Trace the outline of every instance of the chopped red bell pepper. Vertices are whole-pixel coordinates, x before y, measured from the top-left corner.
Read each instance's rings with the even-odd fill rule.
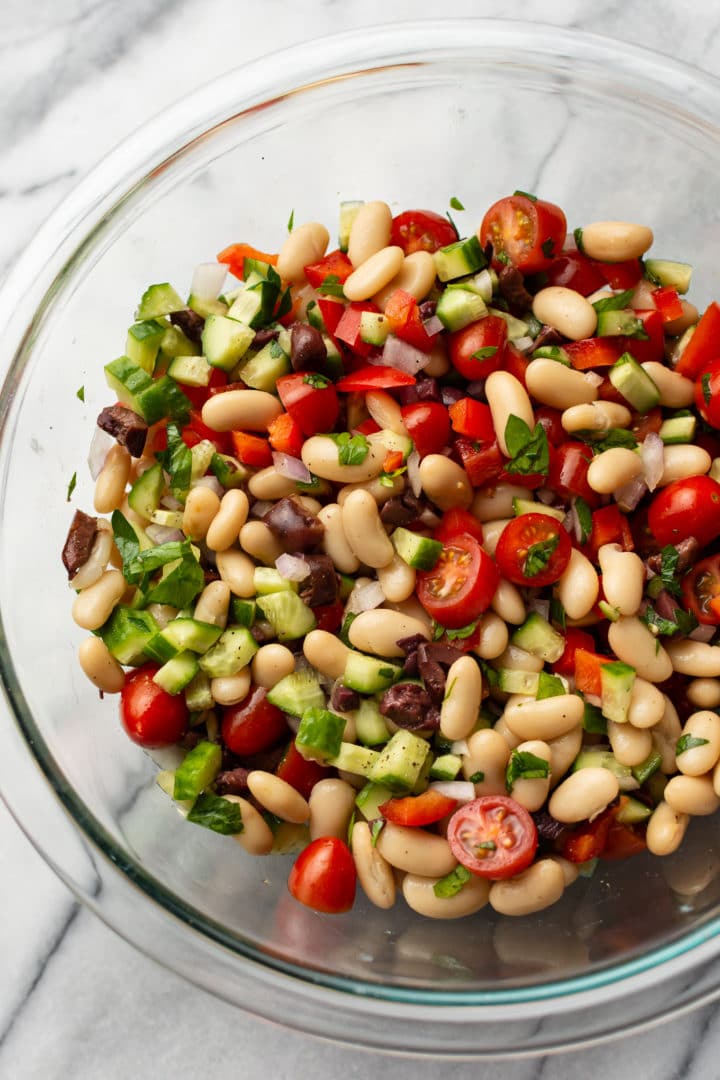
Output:
[[[570,627],[565,631],[565,648],[563,653],[560,657],[552,666],[553,673],[574,677],[575,671],[575,657],[578,649],[582,649],[587,652],[592,653],[595,647],[594,640],[590,634],[578,628]]]
[[[396,289],[389,298],[386,304],[384,313],[390,324],[392,332],[399,338],[418,349],[426,353],[431,351],[437,340],[438,335],[428,335],[423,323],[418,304],[414,297],[401,289]]]
[[[377,389],[392,389],[404,386],[414,385],[416,381],[415,377],[391,367],[382,365],[366,365],[346,375],[337,382],[335,389],[341,392],[364,392]]]
[[[611,662],[612,657],[595,653],[580,647],[575,649],[575,678],[576,688],[583,693],[597,696],[601,696],[601,668],[603,664]]]
[[[321,291],[328,278],[332,280],[328,284],[342,285],[354,270],[353,265],[346,254],[338,249],[329,253],[321,260],[316,263],[305,266],[304,270],[307,281],[312,287]]]
[[[455,447],[467,474],[471,485],[475,487],[480,487],[489,482],[498,479],[503,470],[504,459],[498,445],[497,440],[483,446],[479,446],[463,436],[455,439]]]
[[[360,336],[361,314],[366,311],[378,313],[379,309],[370,300],[350,303],[345,309],[335,329],[335,337],[350,348],[356,354],[365,357],[369,356],[373,352],[374,346],[363,341]]]
[[[292,417],[302,432],[307,437],[320,433],[332,431],[339,415],[339,404],[334,385],[325,377],[315,372],[300,371],[282,376],[277,380],[276,388],[283,406]]]
[[[575,369],[581,371],[597,368],[613,366],[624,350],[620,346],[620,339],[615,337],[594,337],[574,342],[570,342],[563,347]]]
[[[289,413],[282,413],[270,423],[268,428],[270,444],[274,450],[299,458],[301,453],[304,440],[303,433],[299,426]]]
[[[620,511],[616,504],[611,504],[592,512],[592,529],[588,543],[588,554],[592,561],[597,562],[597,553],[604,544],[613,543],[618,543],[627,551],[634,551],[634,542],[632,532],[626,516]]]
[[[244,279],[244,264],[245,258],[249,258],[264,262],[274,266],[277,264],[278,254],[269,254],[257,249],[247,243],[236,243],[230,245],[217,255],[217,261],[227,265],[234,276],[240,279]]]
[[[376,433],[382,429],[373,418],[369,417],[354,429],[353,430],[366,436]]]
[[[481,443],[492,443],[495,438],[495,433],[491,411],[488,405],[470,398],[466,397],[451,405],[448,410],[453,430],[463,436]]]
[[[272,453],[270,445],[266,439],[247,433],[234,431],[230,433],[233,446],[234,455],[242,463],[251,467],[260,468],[265,468],[272,465]]]
[[[610,806],[593,820],[581,825],[565,838],[562,849],[562,855],[572,863],[583,863],[600,856],[606,847],[610,830],[618,808]]]
[[[413,827],[418,827],[436,823],[453,811],[457,804],[457,800],[444,795],[431,788],[417,796],[397,797],[389,800],[379,806],[379,810],[385,819],[399,825]]]
[[[720,341],[720,303],[712,301],[700,319],[675,368],[678,373],[693,380],[697,378],[704,364],[716,359],[718,355],[718,341]]]
[[[665,323],[670,322],[681,317],[683,313],[682,303],[676,290],[669,286],[665,286],[655,290],[653,294],[653,299],[658,310],[660,311]]]

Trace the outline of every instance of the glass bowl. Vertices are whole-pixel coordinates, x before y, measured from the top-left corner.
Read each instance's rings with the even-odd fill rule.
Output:
[[[469,20],[382,27],[307,44],[249,65],[218,80],[149,123],[100,164],[41,229],[6,281],[0,299],[1,354],[5,380],[1,404],[0,665],[11,716],[4,716],[0,776],[7,803],[42,854],[83,901],[135,946],[202,986],[249,1011],[325,1037],[398,1052],[449,1056],[521,1054],[587,1042],[677,1013],[715,996],[719,991],[720,855],[716,821],[696,819],[680,852],[665,860],[643,857],[601,866],[595,876],[572,886],[558,905],[533,917],[505,921],[488,912],[452,923],[420,919],[401,904],[386,914],[361,900],[342,918],[313,914],[288,897],[286,879],[291,856],[253,859],[225,838],[188,826],[154,782],[156,766],[119,728],[116,700],[100,700],[78,668],[75,652],[82,635],[74,626],[60,553],[73,507],[93,503],[85,459],[97,412],[109,400],[101,366],[122,351],[129,318],[146,284],[169,279],[185,288],[193,267],[237,239],[271,250],[282,244],[288,219],[336,222],[341,198],[384,198],[394,207],[445,208],[456,195],[468,210],[456,213],[461,230],[472,232],[487,205],[516,188],[538,192],[565,207],[571,224],[616,217],[652,224],[659,255],[693,261],[694,299],[700,306],[717,293],[720,83],[663,57],[600,38],[510,23]],[[67,485],[77,471],[77,488],[68,506]]]

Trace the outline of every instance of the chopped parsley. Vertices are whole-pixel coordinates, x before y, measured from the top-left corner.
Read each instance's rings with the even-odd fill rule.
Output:
[[[474,784],[483,782],[485,778],[485,773],[479,770],[475,772],[468,778],[470,782]]]
[[[528,751],[520,751],[513,749],[506,770],[505,782],[508,792],[512,791],[515,782],[519,779],[546,779],[549,775],[550,765],[548,761]]]
[[[316,373],[308,373],[303,378],[303,383],[307,384],[316,389],[324,389],[330,385],[330,380],[324,375]]]
[[[70,502],[73,493],[76,487],[77,483],[77,474],[78,473],[74,472],[70,480],[67,488],[66,501]]]
[[[479,349],[472,354],[471,353],[471,358],[481,361],[495,356],[498,350],[498,346],[488,346]]]
[[[167,427],[167,449],[155,455],[170,477],[170,486],[173,496],[180,501],[184,501],[190,488],[192,468],[192,453],[183,440],[180,427],[175,423],[169,423]]]
[[[478,620],[472,622],[463,627],[456,629],[448,629],[433,619],[432,632],[434,641],[437,641],[445,635],[448,641],[461,640],[465,639],[471,636],[477,628]]]
[[[288,233],[292,232],[294,224],[294,208],[290,214],[287,224],[287,229]]]
[[[592,437],[578,432],[578,437],[589,443],[595,453],[599,454],[608,449],[619,447],[631,449],[635,449],[638,444],[637,440],[633,433],[625,429],[611,428],[598,439]]]
[[[85,403],[85,389],[83,384],[76,392],[76,396],[81,402]]]
[[[504,434],[506,444],[511,460],[505,464],[506,471],[515,474],[527,475],[532,474],[548,475],[549,467],[549,451],[546,431],[539,422],[532,432],[524,420],[514,415],[509,415]]]
[[[539,575],[548,567],[551,557],[558,547],[560,539],[559,532],[544,540],[531,545],[528,549],[523,568],[523,573],[526,578],[531,579]]]
[[[667,545],[662,548],[660,553],[661,561],[660,571],[655,580],[659,579],[663,588],[675,597],[681,597],[681,589],[678,570],[680,555],[679,551],[672,545]]]
[[[362,464],[369,451],[369,444],[367,438],[360,433],[353,435],[347,432],[327,436],[335,442],[338,448],[338,462],[343,465],[351,465]]]
[[[471,879],[472,875],[464,866],[458,865],[455,869],[447,875],[436,882],[433,887],[433,891],[438,898],[450,898],[458,894],[461,890]]]
[[[684,638],[697,627],[698,623],[694,615],[680,608],[674,608],[674,618],[670,620],[660,615],[652,606],[648,605],[646,611],[639,617],[655,636],[670,636],[679,632]]]
[[[709,740],[694,736],[688,733],[680,737],[676,744],[676,757],[691,749],[708,744]]]
[[[511,265],[511,260],[507,253],[503,251],[494,251],[494,258],[499,262],[504,265]]]
[[[454,196],[450,198],[450,202],[449,204],[451,208],[456,210],[463,211],[465,210],[465,207],[457,197]]]
[[[393,488],[395,479],[396,479],[404,474],[407,470],[407,466],[403,466],[390,472],[381,472],[378,478],[381,485],[383,486]]]

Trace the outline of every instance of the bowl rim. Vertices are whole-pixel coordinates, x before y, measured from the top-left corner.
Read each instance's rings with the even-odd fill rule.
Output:
[[[430,61],[458,48],[469,53],[481,42],[493,54],[525,41],[527,62],[585,63],[591,69],[608,66],[631,85],[662,94],[682,91],[683,111],[720,141],[720,127],[712,118],[720,114],[720,79],[662,54],[603,36],[536,23],[476,18],[385,23],[319,39],[323,62],[319,65],[304,42],[272,54],[273,66],[266,55],[216,78],[155,116],[108,153],[81,181],[48,218],[9,271],[0,291],[0,330],[6,343],[0,363],[4,383],[0,397],[0,436],[5,431],[24,368],[24,354],[38,327],[44,298],[50,302],[80,254],[93,244],[96,231],[109,214],[132,198],[149,170],[167,168],[181,151],[222,122],[247,115],[264,102],[316,88],[327,80],[378,71],[401,62]],[[607,986],[621,984],[630,993],[637,978],[658,967],[686,970],[719,951],[720,917],[666,945],[619,964],[609,965],[589,975],[498,991],[435,992],[411,987],[391,988],[301,968],[278,960],[224,933],[222,928],[179,899],[139,865],[125,858],[93,815],[56,774],[52,755],[25,706],[4,637],[0,632],[0,657],[5,698],[29,750],[72,822],[111,865],[168,914],[241,958],[315,986],[402,1005],[467,1007],[510,1006],[590,995]],[[44,858],[94,911],[99,906],[73,884],[71,875],[53,859],[25,824],[20,823]],[[132,941],[126,930],[110,923],[115,930]],[[284,72],[280,81],[272,72],[276,65]]]

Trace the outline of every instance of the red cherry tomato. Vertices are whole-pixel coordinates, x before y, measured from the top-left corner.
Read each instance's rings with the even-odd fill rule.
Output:
[[[304,798],[308,798],[314,786],[318,781],[331,775],[330,769],[323,766],[311,759],[305,759],[298,751],[293,740],[289,744],[274,773],[296,789]]]
[[[510,797],[499,795],[484,796],[464,805],[454,813],[448,825],[447,838],[455,858],[475,875],[493,880],[501,880],[518,874],[530,865],[538,845],[537,829],[528,811]]]
[[[663,422],[663,416],[661,408],[657,407],[651,409],[645,414],[640,414],[634,413],[631,420],[630,429],[640,443],[644,440],[649,433],[658,434]]]
[[[227,384],[228,378],[227,373],[221,369],[217,368],[212,368],[209,381],[207,386],[198,387],[182,386],[182,391],[191,402],[194,410],[201,410],[203,405],[210,395],[212,390],[223,387]],[[212,438],[217,439],[219,433],[215,432]]]
[[[327,836],[314,840],[299,854],[290,872],[288,880],[288,888],[293,897],[304,905],[316,911],[331,914],[338,914],[350,910],[354,903],[356,887],[356,872],[353,858],[347,844],[337,837]]]
[[[561,417],[561,412],[549,406],[541,406],[534,410],[536,423],[540,423],[546,434],[549,443],[558,448],[568,438],[567,434],[562,426]]]
[[[457,800],[444,795],[434,789],[429,789],[417,796],[411,796],[391,799],[379,806],[379,810],[385,819],[399,825],[417,827],[436,823],[453,811],[457,804]]]
[[[415,377],[391,367],[380,365],[366,365],[341,378],[336,385],[336,390],[342,392],[364,392],[376,389],[392,389],[403,386],[410,386],[416,383]]]
[[[695,387],[695,401],[698,411],[705,420],[714,428],[720,428],[720,357],[708,363],[703,364],[697,376]]]
[[[483,532],[481,523],[470,511],[459,508],[453,508],[445,512],[433,535],[435,539],[440,541],[444,544],[448,544],[457,536],[464,533],[473,537],[481,544],[483,540]]]
[[[499,582],[499,574],[494,562],[472,535],[458,534],[444,548],[434,568],[429,571],[417,571],[417,595],[425,610],[442,625],[454,629],[464,627],[479,617],[489,606]]]
[[[318,374],[303,371],[283,376],[276,382],[277,390],[284,408],[295,421],[305,436],[311,436],[319,433],[332,431],[339,414],[339,404],[334,386]]]
[[[513,343],[509,341],[506,346],[503,361],[504,369],[518,380],[526,390],[527,389],[526,378],[526,374],[530,361]]]
[[[449,441],[450,431],[450,421],[447,408],[439,402],[419,401],[402,407],[401,412],[405,425],[418,453],[422,458],[429,454],[440,453]]]
[[[331,633],[335,633],[341,627],[344,615],[345,605],[340,601],[330,604],[317,606],[312,609],[316,619],[317,629]]]
[[[433,252],[456,241],[457,237],[456,231],[447,218],[428,210],[408,210],[393,218],[389,244],[402,247],[406,255],[419,251]]]
[[[255,687],[240,703],[226,708],[223,716],[221,729],[223,742],[230,751],[242,757],[249,756],[266,750],[288,735],[288,727],[282,712],[267,701],[267,691],[261,687]]]
[[[676,371],[688,378],[697,379],[704,365],[713,362],[718,356],[718,340],[720,340],[720,304],[713,301],[706,310],[699,321],[694,332],[682,354],[676,366]]]
[[[121,721],[128,735],[133,741],[146,748],[155,748],[175,744],[185,734],[189,716],[183,695],[170,695],[152,680],[159,668],[156,664],[146,664],[128,674],[121,693],[120,712]]]
[[[450,334],[448,343],[449,355],[452,364],[469,382],[483,379],[499,369],[503,363],[507,333],[507,323],[500,316],[488,315],[460,330]]]
[[[495,431],[489,406],[466,396],[450,406],[448,410],[452,427],[455,432],[472,440],[485,444],[492,443],[495,439]]]
[[[708,625],[720,625],[720,555],[714,555],[699,561],[682,579],[682,592],[686,608],[702,623]]]
[[[515,584],[533,587],[545,586],[556,582],[569,563],[572,547],[568,533],[558,521],[545,515],[537,513],[522,514],[509,522],[500,535],[495,554],[496,561],[502,575]]]
[[[524,273],[534,273],[547,269],[562,250],[567,230],[566,218],[560,207],[545,201],[532,199],[525,195],[517,194],[499,200],[486,212],[479,231],[480,241],[483,247],[492,243],[495,261],[501,256],[505,256],[516,267]]]
[[[594,260],[594,265],[605,280],[613,289],[626,290],[633,287],[643,277],[643,267],[641,262],[637,257],[629,260],[613,263]]]
[[[581,293],[585,297],[606,286],[606,279],[600,272],[594,262],[580,252],[571,250],[563,252],[546,270],[547,285],[565,287]]]
[[[590,486],[587,480],[588,468],[593,456],[592,451],[584,442],[563,442],[551,457],[547,482],[547,486],[566,499],[576,496],[583,498],[592,508],[598,504],[598,496]]]
[[[648,525],[659,545],[675,544],[693,535],[703,548],[720,534],[720,485],[710,477],[704,475],[671,482],[654,497],[648,512]]]

